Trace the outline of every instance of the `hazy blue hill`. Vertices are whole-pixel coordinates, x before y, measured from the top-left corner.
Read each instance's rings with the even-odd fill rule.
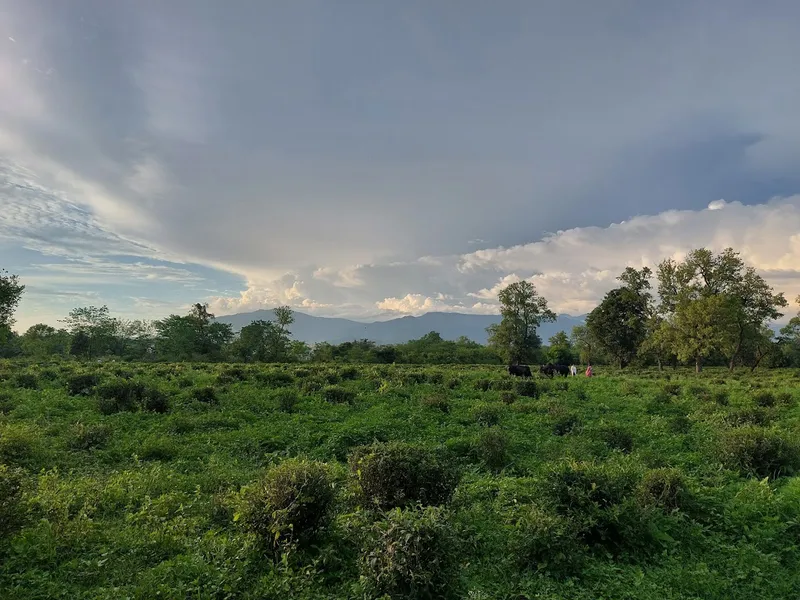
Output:
[[[357,339],[370,339],[379,344],[389,344],[400,343],[419,338],[431,331],[437,331],[444,339],[455,340],[462,336],[481,343],[486,343],[486,327],[501,320],[499,315],[480,315],[432,312],[417,317],[407,316],[389,320],[366,323],[340,318],[317,317],[298,312],[294,312],[295,321],[290,328],[294,338],[311,344],[325,341],[336,344]],[[584,324],[584,316],[576,317],[560,314],[556,322],[543,324],[538,333],[546,344],[549,337],[562,330],[569,333],[575,325]],[[235,332],[255,320],[274,320],[274,313],[271,309],[219,317],[217,321],[231,324]]]

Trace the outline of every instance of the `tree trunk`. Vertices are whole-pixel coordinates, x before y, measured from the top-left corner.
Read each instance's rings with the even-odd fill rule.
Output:
[[[702,369],[701,361],[701,357],[697,356],[699,357],[696,357],[696,373],[700,373]]]
[[[657,358],[657,360],[658,370],[661,371],[663,370],[661,358]]]

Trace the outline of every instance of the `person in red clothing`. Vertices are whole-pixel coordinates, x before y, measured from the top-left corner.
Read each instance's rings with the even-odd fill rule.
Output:
[[[593,375],[592,366],[588,364],[585,374],[588,377],[592,377]]]

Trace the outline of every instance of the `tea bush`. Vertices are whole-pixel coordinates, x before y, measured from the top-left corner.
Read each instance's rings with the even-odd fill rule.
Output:
[[[477,441],[476,448],[478,458],[485,464],[488,469],[497,472],[507,465],[509,461],[509,455],[508,451],[509,441],[508,436],[498,427],[490,427],[480,433]]]
[[[509,542],[509,552],[521,569],[546,572],[556,576],[572,575],[578,571],[583,561],[585,549],[579,539],[579,532],[574,522],[569,518],[546,510],[536,505],[523,506],[516,514]]]
[[[351,403],[355,401],[356,394],[352,391],[338,386],[329,386],[323,389],[323,397],[327,402],[334,403]]]
[[[534,379],[521,379],[516,382],[516,392],[521,396],[533,398],[539,398],[541,391],[541,387]]]
[[[479,424],[483,426],[490,427],[496,425],[500,422],[502,412],[501,407],[495,404],[487,403],[483,403],[473,406],[470,412],[473,419]]]
[[[741,472],[742,474],[774,478],[795,473],[800,466],[800,447],[794,437],[761,427],[749,425],[730,430],[723,434],[717,448],[717,454],[720,461],[727,468]]]
[[[35,374],[31,373],[19,373],[14,376],[14,383],[15,387],[22,389],[30,389],[34,390],[39,388],[38,379]]]
[[[105,424],[91,424],[77,423],[73,429],[73,437],[71,445],[74,449],[81,450],[87,450],[105,447],[111,438],[113,431],[109,425]]]
[[[299,397],[296,391],[287,389],[281,389],[274,396],[277,402],[280,411],[288,413],[294,412],[299,402]]]
[[[436,452],[410,444],[397,442],[375,444],[358,448],[352,452],[348,461],[351,475],[359,487],[363,500],[369,504],[381,509],[388,509],[407,506],[418,503],[425,505],[440,505],[449,502],[458,481],[457,473],[452,465]]]
[[[361,583],[366,598],[427,599],[453,599],[461,597],[457,571],[459,553],[458,546],[446,513],[442,508],[431,506],[418,509],[394,509],[371,527],[360,563],[361,571]]]
[[[678,509],[685,503],[688,493],[686,489],[683,474],[676,468],[661,468],[648,471],[643,477],[638,487],[638,498],[643,505],[653,505],[668,510]]]
[[[21,525],[24,510],[21,505],[22,495],[22,487],[24,479],[24,470],[17,468],[12,468],[0,462],[0,550],[6,539]]]
[[[218,404],[219,401],[215,387],[210,386],[194,387],[190,392],[190,398],[195,401],[210,404]]]
[[[259,481],[243,490],[241,512],[238,516],[248,529],[257,534],[262,543],[274,551],[294,545],[304,546],[310,543],[329,522],[334,500],[334,492],[331,475],[327,466],[322,463],[296,458],[291,458],[270,469]]]

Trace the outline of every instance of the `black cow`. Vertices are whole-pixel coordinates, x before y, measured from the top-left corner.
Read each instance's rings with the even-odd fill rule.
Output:
[[[548,363],[548,364],[540,366],[540,372],[550,378],[557,374],[567,377],[569,374],[569,367],[565,365],[556,364]]]
[[[520,377],[531,377],[532,375],[530,367],[527,365],[509,365],[508,370],[509,374]]]

